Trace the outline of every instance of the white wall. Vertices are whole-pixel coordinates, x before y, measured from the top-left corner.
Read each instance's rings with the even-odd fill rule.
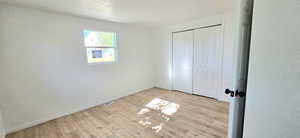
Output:
[[[172,36],[170,31],[172,31],[165,28],[161,28],[163,29],[155,30],[154,46],[155,54],[154,60],[155,82],[155,86],[158,87],[170,90],[172,89]]]
[[[236,16],[234,12],[228,12],[228,13],[220,15],[208,17],[200,20],[191,21],[186,23],[176,25],[156,30],[155,41],[155,75],[156,73],[155,80],[155,86],[167,89],[172,89],[172,36],[171,32],[195,28],[205,26],[219,24],[223,24],[223,33],[224,37],[223,41],[224,47],[223,74],[223,83],[219,96],[218,94],[218,99],[228,101],[227,96],[222,91],[227,88],[233,89],[235,88],[236,70],[237,67],[236,62],[236,57],[235,57],[237,49],[235,43],[235,39],[236,20]]]
[[[299,93],[300,87],[300,33],[299,29],[300,21],[300,2],[297,0],[258,0],[254,2],[254,6],[252,36],[250,51],[250,57],[249,74],[245,113],[244,134],[244,138],[299,138],[300,134],[300,91]]]
[[[0,108],[0,138],[4,138],[5,136],[5,130],[4,123],[2,115],[2,112]]]
[[[0,103],[3,107],[4,118],[7,130],[10,132],[36,124],[41,122],[74,112],[130,94],[149,88],[154,86],[153,82],[153,51],[151,47],[151,33],[148,28],[131,25],[94,20],[56,14],[30,9],[13,7],[8,5],[1,5],[0,8],[0,61],[1,65],[0,80]],[[86,56],[82,33],[83,29],[89,29],[103,31],[114,31],[118,33],[119,62],[115,64],[109,64],[87,65]]]

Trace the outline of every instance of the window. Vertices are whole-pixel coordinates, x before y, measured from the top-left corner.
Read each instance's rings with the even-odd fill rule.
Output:
[[[114,32],[97,32],[88,30],[84,30],[84,41],[87,52],[87,57],[88,63],[101,63],[116,62],[117,45],[116,42],[116,33]]]

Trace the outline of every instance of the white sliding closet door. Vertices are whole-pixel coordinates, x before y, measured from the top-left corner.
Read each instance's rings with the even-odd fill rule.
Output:
[[[194,52],[193,87],[193,93],[200,95],[206,96],[208,97],[217,98],[217,92],[220,92],[221,88],[222,72],[222,63],[223,47],[221,44],[221,26],[216,26],[214,27],[204,28],[198,29],[194,31]]]
[[[193,68],[192,70],[193,62],[193,31],[187,31],[185,32],[173,33],[173,82],[173,88],[176,90],[185,92],[192,93],[192,82]]]

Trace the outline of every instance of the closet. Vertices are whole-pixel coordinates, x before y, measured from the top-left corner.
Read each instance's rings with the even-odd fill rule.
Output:
[[[173,88],[176,90],[214,98],[217,98],[218,93],[223,93],[221,86],[222,86],[222,68],[223,46],[221,42],[221,25],[214,25],[216,26],[204,27],[187,31],[173,33]]]

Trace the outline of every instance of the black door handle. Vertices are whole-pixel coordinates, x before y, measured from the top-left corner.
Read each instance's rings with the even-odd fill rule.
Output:
[[[245,96],[245,92],[240,91],[236,90],[235,94],[236,98],[237,96],[244,97]]]
[[[225,94],[230,94],[231,97],[234,97],[235,93],[235,92],[228,89],[226,89],[225,92]]]
[[[225,92],[225,94],[228,94],[232,97],[239,97],[237,96],[242,97],[243,97],[247,94],[245,92],[239,91],[238,90],[234,91],[230,90],[231,89],[226,89]]]

